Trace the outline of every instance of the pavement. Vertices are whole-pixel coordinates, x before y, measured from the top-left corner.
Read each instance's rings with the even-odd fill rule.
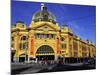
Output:
[[[95,69],[96,68],[95,65],[92,65],[80,63],[68,64],[63,64],[65,65],[60,64],[50,65],[42,65],[33,63],[32,65],[32,63],[30,64],[26,63],[28,64],[22,63],[12,63],[11,66],[11,73],[12,75],[19,74],[27,74],[38,73],[51,72],[65,71],[79,70],[86,70]]]
[[[68,65],[57,65],[50,70],[46,69],[40,70],[38,73],[53,72],[57,72],[66,71],[71,71],[84,70],[89,70],[96,69],[96,67],[92,65],[83,65],[77,66],[73,66],[66,64]]]
[[[51,66],[46,65],[42,65],[33,63],[29,64],[21,63],[12,63],[11,66],[11,73],[12,75],[19,74],[25,74],[34,73],[38,73],[40,71],[48,68],[49,70],[53,68],[51,67],[54,67],[54,65],[49,65]]]

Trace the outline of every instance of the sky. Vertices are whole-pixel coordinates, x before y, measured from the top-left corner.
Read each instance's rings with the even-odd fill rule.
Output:
[[[56,18],[57,24],[58,22],[60,26],[67,25],[68,25],[69,29],[70,27],[71,29],[75,35],[77,35],[84,40],[88,40],[87,39],[91,41],[95,44],[96,44],[96,6],[82,5],[78,5],[66,4],[50,3],[44,3],[47,7],[49,12],[50,11]],[[11,23],[14,24],[17,22],[15,21],[24,21],[24,22],[28,27],[31,22],[32,20],[32,18],[35,12],[40,11],[41,7],[40,9],[41,5],[41,2],[32,2],[18,1],[12,0],[11,5]]]

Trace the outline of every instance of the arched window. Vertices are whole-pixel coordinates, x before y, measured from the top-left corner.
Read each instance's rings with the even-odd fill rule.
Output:
[[[28,48],[28,44],[26,43],[20,43],[20,49],[22,50],[26,50]]]
[[[27,40],[27,37],[26,36],[22,36],[21,39],[22,40]]]
[[[48,20],[48,15],[46,13],[43,17],[43,20],[46,21]]]
[[[28,37],[24,35],[24,36],[21,37],[20,45],[20,49],[23,50],[27,50],[28,46]]]
[[[14,41],[14,37],[11,37],[11,41]]]
[[[52,49],[51,47],[47,45],[44,45],[42,46],[39,48],[38,48],[36,53],[39,54],[43,54],[54,53],[53,47]]]
[[[64,41],[66,39],[63,37],[61,37],[61,41]]]

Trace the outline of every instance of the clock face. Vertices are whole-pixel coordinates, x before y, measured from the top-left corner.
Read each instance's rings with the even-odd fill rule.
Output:
[[[46,25],[44,28],[45,33],[46,32],[48,31],[48,27]]]

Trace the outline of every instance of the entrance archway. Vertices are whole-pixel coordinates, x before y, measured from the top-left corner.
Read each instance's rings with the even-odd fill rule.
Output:
[[[19,56],[19,62],[24,62],[28,60],[28,55],[22,54]]]
[[[40,47],[37,49],[36,56],[36,58],[39,60],[54,60],[55,56],[55,54],[53,48],[47,45],[44,45]]]
[[[13,48],[11,48],[11,62],[14,62],[14,56],[16,52],[17,51]]]
[[[11,62],[14,62],[14,56],[16,51],[14,50],[15,51],[11,51]]]

